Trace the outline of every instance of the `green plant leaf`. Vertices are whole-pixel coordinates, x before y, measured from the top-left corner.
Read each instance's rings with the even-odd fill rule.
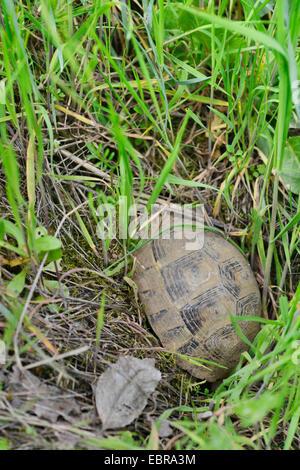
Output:
[[[55,237],[53,236],[47,235],[41,237],[36,240],[36,248],[38,252],[43,251],[45,252],[59,249],[61,246],[61,241]]]
[[[60,287],[60,290],[61,288],[65,296],[69,296],[70,294],[69,290],[64,284],[54,280],[44,279],[44,285],[49,292],[56,293]]]
[[[62,248],[56,248],[58,249],[51,250],[48,254],[48,256],[46,262],[49,266],[49,263],[60,260],[62,256]],[[48,251],[40,251],[38,257],[40,261],[41,261],[46,253]]]
[[[4,234],[6,233],[10,235],[16,239],[19,248],[25,248],[25,243],[22,230],[17,225],[10,221],[3,218],[1,219],[0,220],[0,240],[2,241],[4,238]]]
[[[3,438],[4,439],[0,439],[0,450],[9,450],[9,443],[7,439]]]
[[[147,209],[150,209],[157,199],[161,191],[161,190],[165,183],[169,174],[173,167],[178,156],[182,139],[188,120],[190,116],[189,111],[187,111],[181,127],[178,132],[173,148],[168,158],[168,159],[163,167],[147,204]]]
[[[193,7],[193,8],[181,5],[178,5],[179,8],[199,17],[215,25],[219,26],[223,28],[242,35],[256,42],[260,42],[265,46],[277,51],[287,59],[287,54],[278,41],[271,36],[246,26],[243,23],[226,19],[203,11],[198,8]]]
[[[280,403],[282,399],[280,393],[276,394],[268,392],[265,392],[261,397],[255,400],[254,399],[250,399],[246,401],[241,401],[235,409],[236,414],[241,418],[242,425],[246,427],[251,426],[258,422],[261,422],[266,415],[273,409],[277,407]]]
[[[6,93],[5,88],[5,79],[2,79],[0,82],[0,104],[5,104],[5,97]]]
[[[14,297],[16,297],[21,294],[24,288],[27,271],[28,270],[24,268],[21,272],[16,275],[7,285],[7,292]]]
[[[274,241],[275,241],[283,236],[287,231],[291,229],[296,225],[297,225],[300,220],[300,212],[296,214],[290,221],[280,232],[273,240]]]
[[[300,194],[300,136],[296,136],[288,139],[284,154],[282,168],[280,171],[280,175],[285,183],[294,194]]]

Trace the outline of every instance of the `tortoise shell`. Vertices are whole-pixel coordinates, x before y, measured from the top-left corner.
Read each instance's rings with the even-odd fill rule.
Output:
[[[230,315],[237,316],[249,315],[254,316],[261,316],[261,303],[259,290],[250,266],[239,250],[221,236],[211,231],[205,231],[202,249],[186,250],[186,240],[166,239],[155,239],[136,251],[136,268],[134,274],[134,280],[137,285],[140,298],[145,306],[145,312],[152,328],[159,338],[162,344],[168,351],[176,353],[178,365],[190,372],[193,376],[213,382],[227,376],[238,363],[242,352],[247,350],[248,346],[238,335],[231,321]],[[240,321],[239,326],[245,336],[252,342],[259,330],[259,322]],[[199,358],[198,364],[182,359],[181,355]],[[201,364],[201,359],[213,362],[217,365]]]

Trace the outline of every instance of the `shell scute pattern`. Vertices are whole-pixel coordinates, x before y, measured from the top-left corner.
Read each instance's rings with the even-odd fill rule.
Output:
[[[237,334],[231,322],[230,315],[246,316],[244,315],[261,316],[260,293],[251,269],[244,257],[238,250],[221,236],[212,232],[205,232],[203,248],[191,251],[185,251],[185,240],[156,239],[146,245],[137,252],[134,279],[138,287],[140,297],[145,306],[145,312],[153,329],[166,349],[182,355],[213,361],[226,368],[213,365],[209,369],[196,365],[179,357],[177,361],[179,365],[198,378],[214,381],[227,375],[238,362],[242,351],[246,351],[248,347]],[[242,321],[239,325],[246,336],[251,342],[259,330],[259,322]]]

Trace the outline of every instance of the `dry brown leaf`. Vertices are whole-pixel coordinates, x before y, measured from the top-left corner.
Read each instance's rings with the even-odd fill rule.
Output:
[[[38,377],[27,371],[20,372],[16,366],[8,379],[8,386],[7,388],[10,393],[11,399],[11,404],[13,408],[24,408],[29,410],[40,418],[45,418],[54,423],[61,417],[68,421],[72,422],[74,415],[80,415],[80,408],[75,399],[70,394],[63,391],[57,387],[44,384]]]
[[[129,424],[140,415],[144,408],[150,395],[155,389],[161,378],[161,374],[154,366],[155,363],[153,359],[145,359],[141,360],[130,356],[125,356],[118,359],[117,363],[114,364],[102,374],[98,380],[95,394],[97,410],[102,422],[104,429],[110,429],[123,427]]]
[[[169,437],[173,432],[173,431],[167,419],[162,419],[158,421],[159,423],[159,429],[158,434],[160,438]]]

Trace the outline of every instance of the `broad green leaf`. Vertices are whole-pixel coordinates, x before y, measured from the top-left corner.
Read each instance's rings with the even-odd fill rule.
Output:
[[[36,248],[38,252],[43,251],[48,252],[46,251],[56,250],[60,248],[61,246],[61,241],[55,237],[53,236],[47,235],[36,239]]]
[[[24,269],[14,277],[7,285],[7,292],[14,297],[17,297],[22,292],[24,288],[27,271],[27,269]]]
[[[245,427],[251,426],[258,422],[261,422],[266,415],[280,404],[282,400],[280,393],[276,394],[268,392],[265,392],[262,396],[257,399],[250,399],[246,401],[241,401],[235,409],[236,414],[241,418],[242,424]]]
[[[292,192],[296,194],[300,194],[300,136],[296,136],[288,139],[284,154],[282,169],[280,170],[280,174],[284,182],[289,188]]]
[[[9,442],[6,438],[2,438],[1,440],[0,438],[0,450],[9,450]]]
[[[50,292],[56,293],[61,288],[64,294],[64,295],[68,297],[70,294],[69,289],[62,283],[57,282],[59,281],[44,279],[44,285],[46,289]]]
[[[2,218],[1,220],[0,218],[0,240],[3,240],[4,234],[6,233],[10,235],[15,238],[18,244],[19,248],[21,248],[25,247],[25,243],[22,230],[17,225],[10,221]]]
[[[57,263],[58,270],[61,270],[61,264],[60,266],[62,255],[62,248],[57,248],[59,249],[51,250],[48,254],[48,256],[46,261],[47,265],[44,269],[49,271],[49,265],[56,261]],[[39,257],[40,262],[42,260],[46,252],[40,252],[38,257]],[[55,269],[54,267],[53,272],[56,272],[56,268]]]

